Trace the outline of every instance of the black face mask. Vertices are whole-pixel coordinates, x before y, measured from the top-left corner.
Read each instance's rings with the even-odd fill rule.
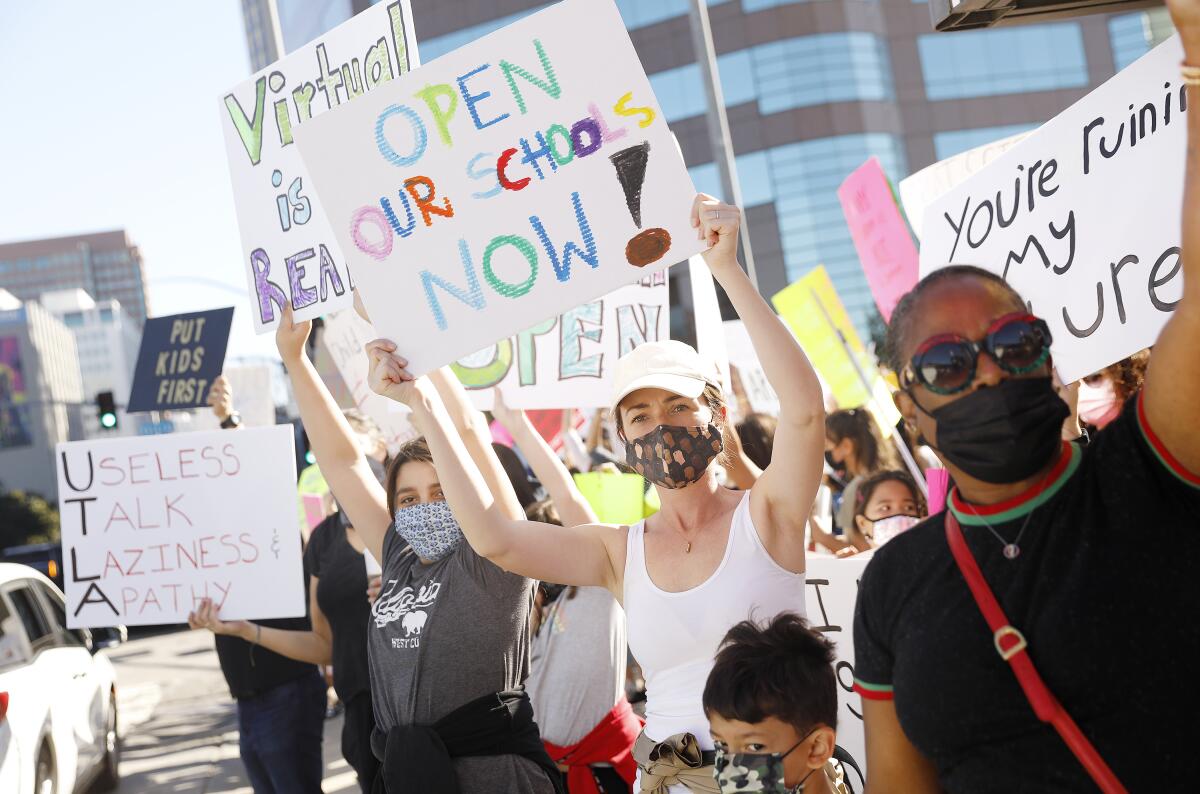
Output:
[[[845,462],[836,462],[832,456],[832,452],[827,450],[824,454],[825,460],[828,466],[835,474],[840,479],[844,480],[847,469]]]
[[[1050,377],[1005,379],[995,386],[983,388],[930,412],[917,405],[937,422],[937,450],[951,463],[972,477],[993,484],[1008,484],[1027,479],[1047,464],[1061,444],[1061,425],[1070,413],[1068,407],[1055,391]]]

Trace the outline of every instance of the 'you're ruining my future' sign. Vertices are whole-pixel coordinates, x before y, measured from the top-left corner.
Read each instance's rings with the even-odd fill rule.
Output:
[[[297,143],[341,249],[354,258],[356,282],[378,333],[395,341],[415,374],[428,372],[697,253],[705,248],[688,221],[694,188],[615,5],[609,0],[565,0],[391,81],[336,112],[312,120],[295,131]]]

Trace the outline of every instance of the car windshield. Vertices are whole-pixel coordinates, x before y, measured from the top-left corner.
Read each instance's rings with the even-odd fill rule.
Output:
[[[0,670],[23,663],[29,659],[29,649],[25,634],[19,618],[11,612],[5,600],[0,596]]]

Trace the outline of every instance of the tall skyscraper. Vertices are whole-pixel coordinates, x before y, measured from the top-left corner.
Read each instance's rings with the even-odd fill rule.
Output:
[[[244,25],[253,72],[257,72],[274,61],[317,38],[379,0],[242,0]]]
[[[926,3],[909,0],[842,0],[838,2],[804,2],[797,0],[708,0],[708,11],[760,288],[768,297],[818,264],[824,264],[860,330],[865,332],[876,309],[845,224],[836,191],[845,176],[873,154],[894,182],[940,159],[1046,122],[1146,51],[1157,36],[1145,13],[1084,17],[1042,24],[970,32],[934,33]],[[678,138],[698,190],[721,195],[706,114],[707,101],[688,16],[692,0],[616,0],[659,101]],[[412,0],[421,60],[428,61],[546,5],[536,0]],[[673,295],[673,335],[689,327],[686,292]]]
[[[22,301],[36,300],[45,292],[78,287],[101,301],[112,299],[120,302],[140,328],[148,315],[149,309],[143,260],[137,247],[130,242],[124,230],[57,238],[0,244],[0,286]]]

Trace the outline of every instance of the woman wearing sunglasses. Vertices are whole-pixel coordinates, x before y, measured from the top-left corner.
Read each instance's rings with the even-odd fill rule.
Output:
[[[1200,217],[1200,113],[1189,116],[1182,245],[1183,294],[1156,347],[1143,392],[1085,449],[1059,438],[1068,409],[1052,388],[1048,329],[1001,278],[973,267],[946,267],[927,276],[896,308],[889,331],[890,356],[902,383],[896,406],[932,445],[956,482],[944,510],[878,549],[860,582],[855,623],[855,688],[863,697],[870,792],[992,792],[1177,791],[1194,787],[1200,763],[1194,740],[1195,695],[1189,681],[1171,675],[1200,654],[1197,517],[1200,513]],[[1188,63],[1200,66],[1200,1],[1171,0]],[[1171,550],[1135,540],[1139,528],[1177,529]],[[1194,68],[1186,72],[1191,103],[1200,105]]]

